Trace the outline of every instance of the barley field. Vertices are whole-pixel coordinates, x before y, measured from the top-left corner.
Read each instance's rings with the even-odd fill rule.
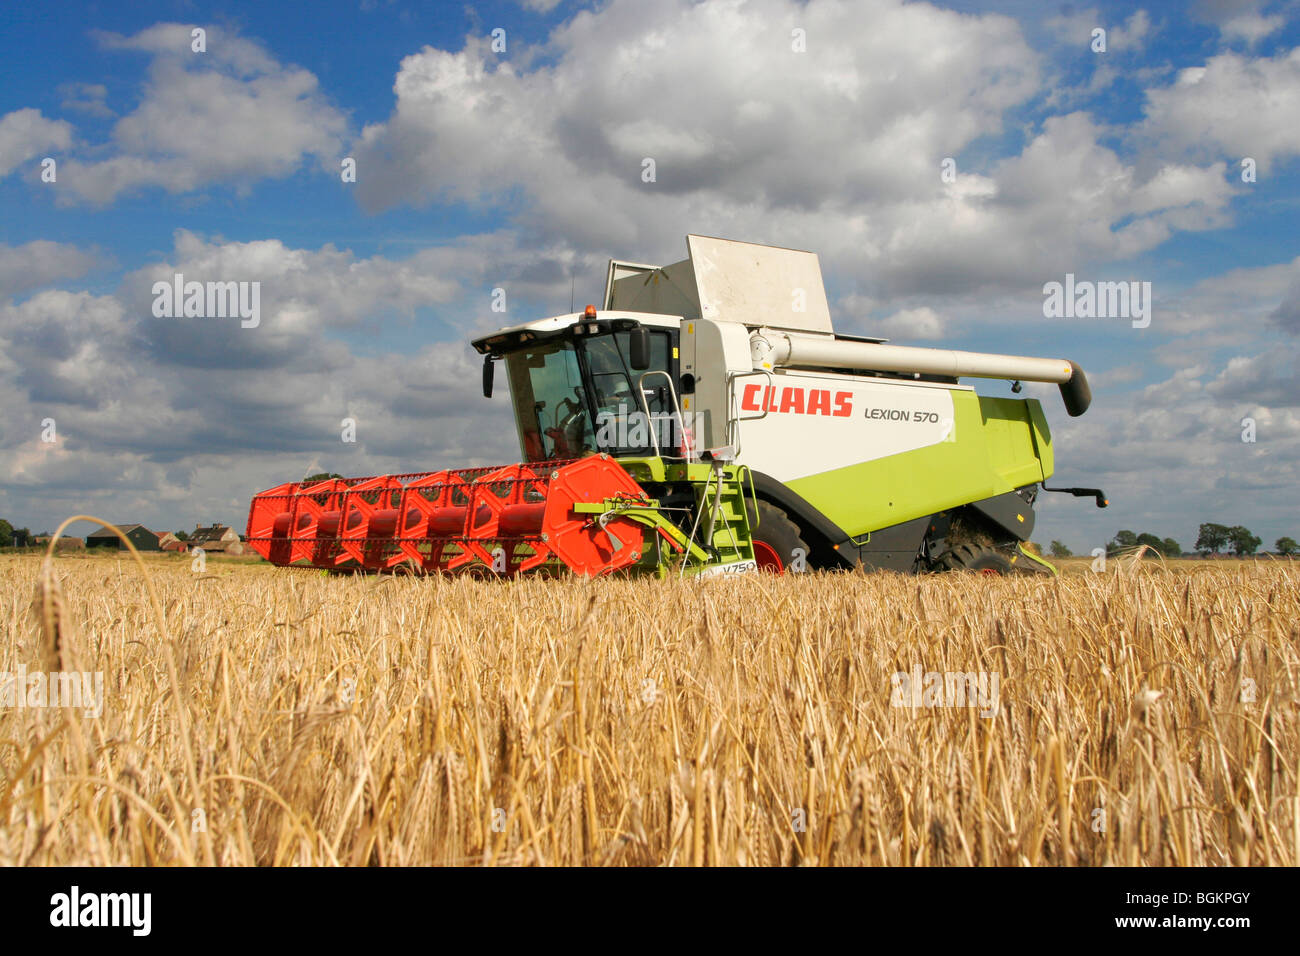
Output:
[[[1077,567],[1057,578],[816,574],[701,581],[431,579],[346,577],[214,561],[197,574],[187,560],[0,557],[0,594],[6,595],[0,672],[103,672],[102,714],[85,707],[0,705],[0,865],[1190,865],[1295,865],[1299,860],[1300,564],[1113,560],[1103,574]],[[940,684],[907,690],[895,675],[934,675]]]

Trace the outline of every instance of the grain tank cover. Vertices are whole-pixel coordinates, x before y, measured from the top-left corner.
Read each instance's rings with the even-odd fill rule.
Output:
[[[814,253],[765,245],[693,235],[687,235],[688,259],[662,267],[611,260],[608,274],[605,309],[646,312],[799,331],[829,333],[833,332],[818,257]]]

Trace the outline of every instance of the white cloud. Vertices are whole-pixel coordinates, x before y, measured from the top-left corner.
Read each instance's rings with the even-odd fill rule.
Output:
[[[57,90],[63,97],[61,104],[62,109],[79,111],[95,117],[106,118],[114,115],[113,111],[106,106],[106,99],[108,91],[105,85],[80,82],[61,83]]]
[[[359,355],[329,329],[401,319],[450,302],[463,307],[467,324],[501,325],[509,317],[489,315],[487,289],[476,312],[467,302],[458,264],[477,260],[480,269],[465,276],[481,282],[485,248],[505,246],[509,237],[487,237],[444,249],[428,249],[403,261],[360,257],[328,246],[313,250],[288,247],[280,242],[222,243],[180,231],[167,269],[178,268],[197,278],[259,279],[265,283],[263,326],[251,330],[218,319],[156,320],[137,300],[138,285],[152,276],[152,267],[129,275],[116,295],[48,290],[0,307],[0,406],[7,410],[0,432],[0,513],[42,528],[77,512],[168,526],[177,514],[239,523],[254,492],[300,476],[314,459],[322,469],[368,474],[509,462],[519,456],[502,392],[490,401],[477,398],[479,363],[459,328],[452,343],[413,329]],[[55,418],[59,441],[52,446],[38,441],[43,418]],[[340,441],[340,420],[347,415],[357,420],[357,444]],[[512,290],[528,289],[528,280],[506,280]]]
[[[1065,47],[1097,57],[1096,61],[1099,67],[1105,63],[1105,54],[1125,52],[1140,52],[1150,36],[1154,35],[1150,18],[1145,9],[1137,10],[1121,23],[1112,21],[1094,7],[1058,13],[1044,20],[1043,25],[1052,37]],[[1094,38],[1093,34],[1098,28],[1106,31],[1106,53],[1093,53]]]
[[[1300,474],[1300,344],[1275,317],[1280,305],[1296,292],[1300,260],[1233,270],[1200,282],[1158,303],[1151,334],[1173,335],[1142,350],[1140,363],[1119,366],[1091,376],[1095,401],[1087,415],[1056,427],[1057,469],[1072,482],[1103,485],[1114,505],[1105,512],[1072,515],[1070,520],[1097,537],[1122,526],[1171,534],[1190,548],[1198,522],[1244,523],[1271,543],[1279,534],[1296,534],[1296,476]],[[1255,441],[1243,442],[1244,418],[1255,421]],[[1161,381],[1149,381],[1157,365],[1171,370]],[[1139,389],[1122,387],[1146,381]]]
[[[1089,263],[1131,257],[1160,244],[1178,229],[1203,229],[1224,224],[1231,190],[1224,180],[1222,163],[1206,169],[1188,166],[1163,166],[1144,175],[1098,141],[1106,133],[1081,112],[1050,118],[1021,153],[998,163],[978,190],[886,211],[876,217],[891,227],[891,234],[877,264],[896,291],[959,291],[1001,287],[1033,287],[1068,272],[1082,273]]]
[[[1249,45],[1253,46],[1285,25],[1285,17],[1280,14],[1265,16],[1251,11],[1222,22],[1220,29],[1225,39],[1229,41],[1243,41]]]
[[[124,388],[133,373],[128,359],[127,318],[120,302],[109,296],[94,296],[89,293],[50,290],[38,293],[20,305],[0,305],[0,340],[15,383],[26,390],[32,401],[77,406],[92,406]]]
[[[207,27],[207,53],[191,53],[190,26],[161,23],[130,37],[101,33],[101,43],[109,49],[144,52],[152,56],[149,79],[139,106],[114,124],[110,156],[102,160],[68,160],[58,180],[62,200],[107,204],[124,192],[155,185],[173,193],[191,192],[217,182],[245,190],[259,179],[284,177],[297,171],[310,156],[322,164],[337,160],[346,120],[318,90],[316,77],[307,70],[280,64],[256,43],[215,27]]]
[[[373,207],[445,197],[473,199],[497,196],[522,187],[550,213],[614,237],[616,215],[599,201],[632,195],[682,197],[707,191],[730,201],[787,209],[815,209],[827,194],[838,191],[849,200],[894,194],[919,195],[935,180],[938,160],[999,125],[1003,110],[1026,99],[1034,89],[1035,58],[1012,21],[996,17],[968,18],[924,5],[813,3],[803,7],[781,0],[703,4],[657,0],[647,3],[614,2],[597,13],[582,12],[555,32],[549,48],[559,62],[527,72],[489,52],[482,38],[471,38],[459,54],[428,48],[404,60],[396,83],[398,104],[389,122],[366,128],[362,153],[372,170],[360,194]],[[571,203],[571,190],[554,188],[575,181],[588,183],[598,204]],[[649,155],[659,166],[655,190],[641,190],[642,160]],[[791,30],[806,30],[808,53],[792,52]]]
[[[942,339],[945,331],[943,322],[933,309],[926,307],[900,310],[878,321],[869,323],[870,327],[878,331],[873,333],[885,338],[933,340]]]
[[[523,320],[523,314],[535,307],[555,314],[567,310],[572,257],[541,244],[524,246],[517,235],[507,232],[462,237],[455,245],[425,247],[400,260],[377,255],[365,259],[329,243],[315,250],[291,247],[276,239],[236,242],[205,238],[183,229],[176,231],[171,256],[125,275],[119,295],[135,315],[140,315],[151,346],[177,363],[224,367],[284,361],[301,351],[301,338],[342,330],[366,329],[377,334],[384,327],[413,327],[417,322],[432,327],[438,337],[463,341],[469,333],[486,331]],[[171,281],[178,272],[188,281],[259,282],[261,318],[257,329],[241,329],[238,321],[182,321],[152,318],[153,286],[158,281]],[[507,313],[491,312],[494,288],[505,290]],[[450,317],[440,324],[430,318],[434,313]]]
[[[44,240],[36,240],[19,246],[0,245],[0,302],[61,279],[81,277],[101,261],[97,255],[70,245]]]
[[[1113,367],[1097,373],[1088,373],[1089,383],[1094,392],[1112,389],[1116,386],[1129,385],[1142,381],[1148,375],[1148,370],[1146,366],[1137,363]]]
[[[1187,12],[1195,19],[1212,26],[1219,31],[1221,40],[1226,43],[1244,42],[1251,46],[1274,33],[1286,23],[1286,7],[1295,5],[1286,0],[1194,0]],[[1264,9],[1273,7],[1276,12],[1265,14]]]
[[[763,0],[693,4],[684,0],[614,1],[557,27],[536,63],[498,58],[478,36],[457,53],[427,48],[403,60],[395,85],[397,105],[386,122],[368,125],[354,150],[367,174],[358,184],[358,198],[371,210],[449,200],[506,207],[522,235],[539,242],[566,244],[580,257],[611,255],[664,263],[680,257],[683,233],[697,232],[815,250],[829,276],[867,277],[858,292],[878,298],[1031,286],[1088,263],[1123,258],[1153,248],[1176,231],[1222,226],[1231,194],[1222,165],[1153,164],[1125,159],[1100,141],[1112,133],[1081,113],[1049,118],[1019,154],[985,170],[959,167],[957,183],[942,183],[939,165],[981,137],[999,135],[1005,115],[1041,92],[1039,59],[1012,19],[963,15],[920,3]],[[1122,28],[1133,45],[1152,28],[1140,12]],[[807,53],[791,50],[794,29],[806,30]],[[655,182],[641,179],[646,157],[655,161]]]
[[[1205,520],[1247,525],[1271,543],[1276,536],[1296,531],[1296,476],[1300,469],[1300,393],[1287,377],[1286,362],[1295,363],[1296,353],[1292,350],[1281,360],[1266,353],[1235,357],[1225,367],[1193,366],[1176,370],[1168,379],[1127,394],[1094,389],[1095,402],[1086,416],[1054,427],[1058,483],[1100,485],[1113,502],[1106,511],[1069,512],[1069,521],[1102,543],[1119,527],[1174,536],[1190,550],[1197,525]],[[1256,419],[1255,442],[1242,442],[1244,417]]]
[[[1092,33],[1097,28],[1106,29],[1106,22],[1097,8],[1072,9],[1067,7],[1043,21],[1043,26],[1053,38],[1063,45],[1077,50],[1090,52],[1093,40]]]
[[[1222,402],[1244,402],[1263,408],[1300,410],[1300,378],[1296,375],[1300,366],[1300,349],[1287,344],[1258,354],[1234,356],[1204,388],[1208,395]]]
[[[436,247],[422,250],[406,260],[391,260],[381,256],[362,259],[329,243],[315,251],[289,247],[277,239],[236,242],[211,241],[187,230],[176,230],[173,260],[143,268],[126,279],[129,286],[138,278],[143,289],[180,271],[201,281],[262,281],[264,311],[269,303],[273,326],[277,305],[290,307],[317,329],[351,325],[377,310],[393,310],[408,316],[418,307],[448,302],[460,292],[460,282],[438,261],[446,255]],[[295,333],[303,330],[290,324],[283,331]]]
[[[1141,52],[1150,36],[1154,35],[1149,16],[1144,9],[1138,9],[1122,25],[1109,28],[1107,35],[1107,50],[1121,52]]]
[[[1173,86],[1147,90],[1146,118],[1139,131],[1142,136],[1153,140],[1164,153],[1178,152],[1193,157],[1255,158],[1261,175],[1267,173],[1273,163],[1300,154],[1300,64],[1300,47],[1269,58],[1253,58],[1229,51],[1210,58],[1205,65],[1182,70]]]
[[[69,149],[72,139],[72,126],[65,121],[46,119],[38,109],[24,108],[0,117],[0,178],[6,176],[21,164],[35,157],[44,156],[48,151]]]
[[[1271,265],[1238,268],[1204,279],[1178,294],[1167,297],[1157,303],[1158,322],[1160,329],[1181,334],[1195,333],[1195,341],[1204,341],[1207,333],[1217,332],[1237,338],[1275,326],[1300,335],[1300,256],[1290,261]]]

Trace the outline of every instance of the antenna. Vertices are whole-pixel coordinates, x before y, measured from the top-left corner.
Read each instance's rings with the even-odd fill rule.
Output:
[[[570,313],[574,312],[574,287],[575,277],[571,274],[571,290]]]

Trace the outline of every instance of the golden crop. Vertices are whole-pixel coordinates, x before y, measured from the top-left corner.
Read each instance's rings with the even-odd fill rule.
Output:
[[[186,559],[146,561],[159,601],[154,612],[140,567],[129,559],[57,559],[43,578],[40,558],[0,558],[0,592],[8,596],[0,670],[103,672],[104,708],[98,719],[77,708],[0,706],[0,864],[341,864],[1296,865],[1300,860],[1300,807],[1297,800],[1300,565],[1274,562],[1111,563],[1106,573],[1074,573],[1056,579],[832,574],[698,581],[325,577],[318,573],[214,562],[200,575]],[[895,673],[996,675],[997,711],[898,696]]]

